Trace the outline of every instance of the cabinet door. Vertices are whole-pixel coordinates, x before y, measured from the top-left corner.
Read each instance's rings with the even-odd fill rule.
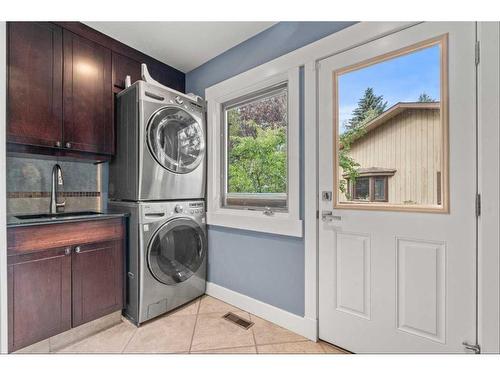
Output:
[[[77,246],[73,254],[73,327],[77,326],[118,310],[121,310],[123,306],[123,275],[124,271],[123,250],[123,241],[109,241]]]
[[[113,52],[112,56],[113,82],[113,91],[118,92],[125,88],[125,78],[127,75],[131,76],[131,82],[133,83],[136,81],[141,79],[141,63],[135,60],[117,53]]]
[[[113,99],[111,77],[111,51],[103,46],[64,30],[64,82],[63,86],[64,100],[64,147],[73,150],[105,154],[114,154],[114,128],[112,116],[112,103]]]
[[[39,146],[57,147],[62,140],[62,62],[63,58],[62,45],[62,28],[46,22],[8,22],[8,77],[7,142]]]
[[[69,248],[57,248],[48,250],[40,250],[34,253],[8,256],[8,295],[9,317],[9,351],[11,352],[64,331],[71,328],[71,254]]]

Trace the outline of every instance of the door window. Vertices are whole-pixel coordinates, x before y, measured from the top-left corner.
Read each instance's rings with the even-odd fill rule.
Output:
[[[167,107],[161,109],[153,115],[148,128],[148,145],[153,156],[163,167],[173,172],[180,173],[187,173],[198,167],[204,157],[205,143],[202,129],[199,123],[187,112],[180,108],[174,107]]]
[[[334,110],[336,149],[336,169],[334,180],[336,196],[335,203],[336,208],[367,208],[388,209],[446,211],[448,187],[447,156],[448,131],[447,116],[447,60],[446,37],[439,37],[416,45],[333,71],[334,90],[336,90]]]
[[[197,223],[188,219],[176,219],[169,222],[159,229],[151,241],[148,250],[148,263],[153,276],[161,282],[170,285],[180,283],[188,279],[198,270],[202,263],[205,255],[206,243],[206,238],[204,233]]]

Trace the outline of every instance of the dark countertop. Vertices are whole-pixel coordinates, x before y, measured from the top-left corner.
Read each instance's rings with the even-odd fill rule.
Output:
[[[16,217],[18,216],[23,216],[26,214],[8,215],[7,218],[7,228],[29,226],[43,225],[50,224],[63,223],[76,222],[96,220],[101,220],[124,217],[128,217],[130,215],[126,213],[102,212],[89,213],[84,215],[64,216],[59,216],[38,218],[34,218],[24,219]]]

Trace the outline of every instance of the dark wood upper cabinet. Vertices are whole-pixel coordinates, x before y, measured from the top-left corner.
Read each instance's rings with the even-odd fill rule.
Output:
[[[73,254],[72,264],[73,266],[72,282],[73,294],[73,327],[80,325],[112,312],[122,309],[123,305],[123,249],[121,241],[109,241],[78,246]]]
[[[123,89],[125,76],[130,74],[132,82],[141,78],[141,63],[146,63],[152,77],[164,85],[185,92],[185,74],[78,22],[8,22],[8,84],[7,139],[9,152],[33,153],[104,160],[109,160],[115,151],[114,95]]]
[[[9,351],[11,352],[33,343],[62,332],[71,328],[71,256],[68,248],[40,249],[33,253],[8,256],[8,295],[9,317]]]
[[[114,130],[112,113],[113,103],[111,76],[111,50],[77,35],[65,30],[63,35],[64,47],[64,78],[63,82],[64,112],[64,147],[73,150],[105,154],[114,154]]]
[[[62,140],[62,76],[63,72],[62,29],[54,24],[46,22],[8,22],[8,102],[7,141],[9,142],[35,146],[56,147]]]
[[[141,79],[141,63],[133,59],[118,53],[113,52],[112,57],[112,65],[113,87],[113,92],[119,92],[125,88],[125,77],[129,74],[132,83],[136,81]]]

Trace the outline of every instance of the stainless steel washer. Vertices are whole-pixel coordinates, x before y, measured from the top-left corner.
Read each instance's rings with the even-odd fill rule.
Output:
[[[116,200],[141,201],[195,199],[205,198],[206,163],[205,158],[205,102],[199,98],[192,97],[173,90],[143,81],[138,81],[117,95],[117,144],[116,155],[110,164],[110,177],[109,190],[110,198]]]
[[[187,201],[157,202],[109,202],[109,210],[129,213],[129,244],[127,254],[127,289],[125,315],[137,325],[171,310],[205,293],[206,284],[206,270],[207,244],[204,201],[199,200]]]

